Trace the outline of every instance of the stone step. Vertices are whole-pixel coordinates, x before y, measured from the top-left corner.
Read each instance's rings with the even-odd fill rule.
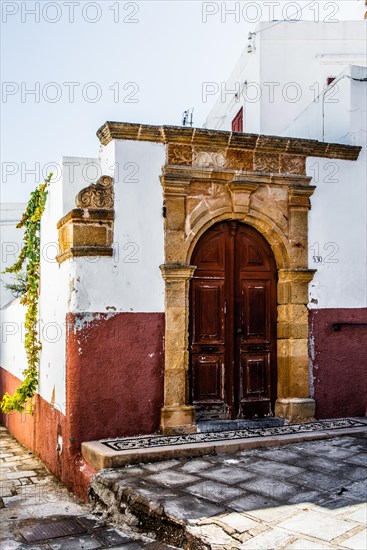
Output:
[[[322,420],[309,423],[266,427],[252,427],[223,431],[202,432],[190,434],[183,434],[175,436],[152,435],[114,439],[109,439],[82,443],[82,453],[85,460],[97,471],[106,468],[116,468],[131,464],[153,462],[178,458],[190,458],[213,454],[232,453],[241,449],[281,445],[309,440],[326,439],[341,435],[346,435],[367,430],[367,418],[348,418],[344,419]]]

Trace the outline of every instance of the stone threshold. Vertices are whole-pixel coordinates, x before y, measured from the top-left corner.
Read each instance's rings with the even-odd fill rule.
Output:
[[[274,427],[250,428],[228,431],[205,432],[172,436],[167,436],[155,434],[144,436],[130,437],[115,439],[106,439],[82,443],[82,454],[85,460],[97,471],[107,468],[116,468],[131,464],[154,462],[178,458],[191,458],[209,455],[232,453],[239,450],[275,446],[305,441],[327,439],[340,436],[367,432],[367,418],[348,418],[344,419],[324,420],[300,424],[287,425]]]

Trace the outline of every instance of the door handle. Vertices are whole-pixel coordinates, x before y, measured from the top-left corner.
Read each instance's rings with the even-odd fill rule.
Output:
[[[242,328],[237,328],[235,332],[237,334],[242,334]]]

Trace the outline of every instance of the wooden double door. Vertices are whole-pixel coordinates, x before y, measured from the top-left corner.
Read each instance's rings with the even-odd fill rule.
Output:
[[[268,243],[255,229],[234,220],[213,225],[200,239],[194,251],[191,264],[196,266],[190,289],[190,313],[189,336],[190,368],[190,389],[191,403],[196,407],[197,419],[228,419],[272,416],[276,393],[276,265],[272,251]]]

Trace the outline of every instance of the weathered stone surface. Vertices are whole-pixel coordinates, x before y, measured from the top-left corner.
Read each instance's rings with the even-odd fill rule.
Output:
[[[103,510],[112,515],[119,511],[119,518],[133,517],[143,530],[152,530],[167,542],[179,542],[179,548],[220,550],[238,548],[258,549],[282,547],[286,549],[339,548],[358,548],[364,534],[366,508],[360,486],[361,482],[341,477],[341,472],[351,464],[349,459],[361,450],[360,446],[367,443],[366,434],[346,437],[336,437],[329,440],[301,442],[281,447],[250,449],[225,456],[212,456],[194,460],[181,459],[164,462],[162,471],[152,474],[152,464],[138,466],[139,474],[126,485],[125,481],[131,468],[116,469],[123,483],[121,492],[118,483],[108,487],[102,480],[111,475],[109,471],[99,473],[92,482],[91,499]],[[237,473],[242,470],[244,478],[250,473],[254,478],[233,484],[234,479],[224,479],[223,469]],[[210,470],[217,475],[208,480],[205,464],[210,465]],[[321,454],[323,458],[323,474],[317,471]],[[346,499],[337,495],[343,486]],[[187,469],[190,464],[194,465],[192,473]],[[360,466],[354,465],[357,473]]]

